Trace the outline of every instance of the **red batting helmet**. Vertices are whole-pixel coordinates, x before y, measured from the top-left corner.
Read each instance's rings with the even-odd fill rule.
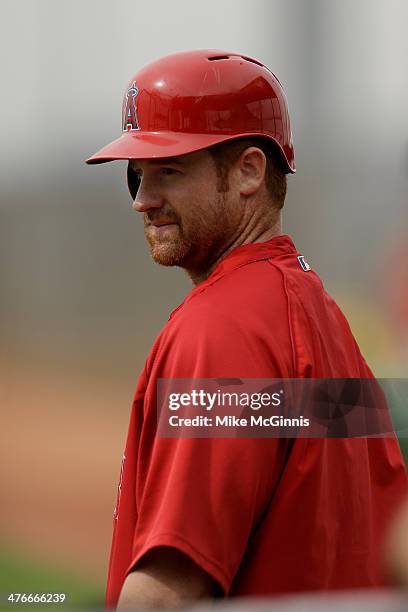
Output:
[[[294,154],[287,101],[280,82],[268,68],[255,59],[236,53],[214,50],[197,50],[169,55],[149,64],[140,70],[130,81],[124,97],[122,120],[122,135],[89,158],[86,163],[101,163],[119,159],[146,159],[178,156],[203,149],[215,144],[245,136],[261,136],[273,141],[281,153],[287,172],[295,172]]]

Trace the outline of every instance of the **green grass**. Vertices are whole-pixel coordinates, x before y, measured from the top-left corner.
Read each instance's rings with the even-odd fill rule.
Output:
[[[402,438],[399,438],[399,443],[401,451],[401,452],[403,455],[405,462],[408,468],[408,438],[404,438],[406,437]]]
[[[38,563],[34,560],[24,560],[12,553],[1,548],[0,555],[0,591],[1,595],[0,610],[20,610],[24,609],[47,610],[74,608],[102,608],[104,597],[104,585],[98,585],[72,573],[60,570]],[[45,593],[64,593],[68,596],[63,604],[23,604],[19,605],[8,602],[7,598],[10,593],[24,593],[28,594]]]

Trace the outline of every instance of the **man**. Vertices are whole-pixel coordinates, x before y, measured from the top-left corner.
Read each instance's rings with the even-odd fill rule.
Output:
[[[122,136],[87,160],[91,163],[129,159],[128,181],[135,210],[144,214],[145,233],[153,259],[164,266],[181,266],[196,285],[172,315],[153,346],[136,389],[119,487],[107,589],[107,605],[123,607],[178,607],[188,600],[221,596],[265,596],[296,591],[372,587],[385,584],[379,559],[379,548],[387,521],[407,488],[407,477],[395,437],[318,439],[237,437],[228,439],[159,436],[156,428],[157,382],[162,379],[212,379],[372,378],[343,315],[322,287],[321,281],[281,228],[281,213],[286,191],[286,174],[295,172],[293,147],[285,93],[276,77],[256,59],[219,51],[193,51],[168,56],[145,67],[131,80],[123,101]]]

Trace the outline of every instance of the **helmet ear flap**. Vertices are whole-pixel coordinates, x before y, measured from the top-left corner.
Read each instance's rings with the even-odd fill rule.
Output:
[[[128,188],[133,202],[135,199],[141,182],[140,177],[137,172],[134,171],[129,164],[127,170],[127,178]]]

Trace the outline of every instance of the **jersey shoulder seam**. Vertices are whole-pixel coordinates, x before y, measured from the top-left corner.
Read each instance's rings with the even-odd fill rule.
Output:
[[[279,265],[271,259],[268,259],[267,262],[279,272],[281,276],[284,293],[286,298],[287,310],[287,321],[288,325],[291,348],[292,354],[292,363],[294,373],[297,371],[298,357],[296,349],[296,345],[294,335],[294,331],[292,323],[291,308],[291,301],[289,291],[287,284],[287,276]]]

